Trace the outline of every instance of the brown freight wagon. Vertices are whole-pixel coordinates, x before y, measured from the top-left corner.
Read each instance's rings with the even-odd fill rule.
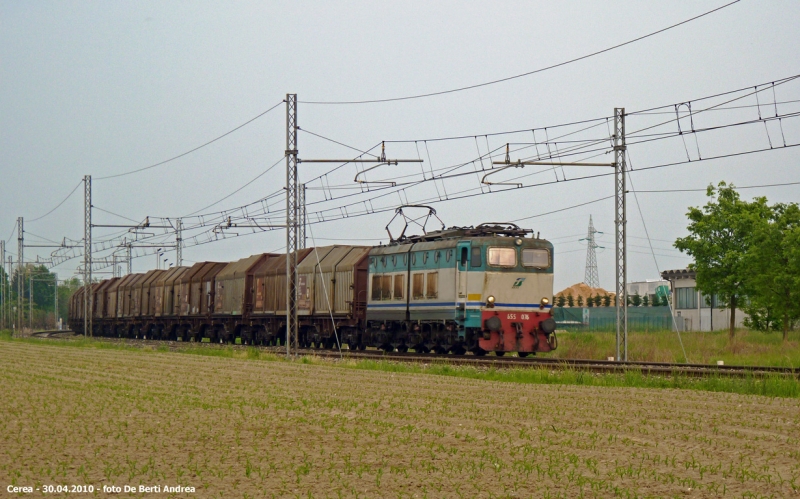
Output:
[[[126,293],[127,285],[139,274],[128,274],[115,283],[110,290],[110,305],[113,311],[113,318],[122,318],[124,315],[124,297]]]
[[[215,297],[214,314],[219,315],[248,317],[252,311],[253,305],[252,297],[254,290],[253,278],[255,269],[269,259],[279,255],[273,254],[258,254],[230,263],[215,276]]]
[[[111,285],[112,285],[120,278],[114,278],[101,281],[94,292],[93,319],[101,319],[106,317],[107,297],[107,291]]]
[[[177,278],[190,268],[182,266],[171,269],[157,280],[155,284],[155,292],[152,296],[154,301],[152,307],[153,315],[157,317],[168,316],[173,315],[173,301],[175,294],[174,286]]]
[[[191,267],[177,279],[175,284],[176,294],[176,298],[174,301],[175,311],[174,315],[185,317],[190,315],[191,311],[191,281],[200,273],[206,272],[208,268],[216,264],[216,262],[198,262]]]
[[[146,306],[145,306],[147,295],[145,287],[154,277],[154,276],[161,271],[153,269],[144,274],[141,278],[137,279],[131,286],[132,304],[130,312],[130,316],[135,317],[141,317]]]
[[[146,274],[131,274],[129,279],[119,289],[122,293],[122,318],[128,318],[132,316],[134,305],[133,307],[134,295],[134,286],[141,280],[145,278]]]
[[[286,255],[282,254],[268,259],[263,263],[255,268],[254,273],[253,313],[273,315],[280,314],[286,315]],[[311,252],[312,248],[306,248],[297,251],[298,266]]]
[[[205,315],[209,310],[213,308],[214,301],[214,278],[228,263],[213,262],[209,265],[205,266],[201,272],[199,272],[192,277],[191,289],[189,299],[190,306],[189,311],[189,316]]]
[[[298,264],[297,270],[298,278],[297,287],[298,305],[298,314],[300,316],[313,314],[315,292],[315,275],[319,272],[318,267],[320,262],[324,261],[329,254],[335,253],[334,258],[340,258],[349,247],[341,246],[328,246],[322,247],[312,248],[310,255]],[[329,284],[325,283],[326,288],[321,285],[316,287],[319,293],[323,298],[326,291],[330,293]]]
[[[151,317],[160,316],[162,307],[164,284],[166,278],[176,270],[176,268],[172,268],[161,270],[149,283],[147,306],[144,315]]]
[[[142,293],[140,315],[143,317],[153,317],[153,308],[152,308],[154,300],[155,285],[156,281],[170,271],[167,270],[160,270],[150,271],[153,273],[149,278],[142,282]]]

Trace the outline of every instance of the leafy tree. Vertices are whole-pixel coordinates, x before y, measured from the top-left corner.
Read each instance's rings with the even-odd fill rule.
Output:
[[[587,296],[586,303],[587,307],[594,307],[594,299],[591,294]]]
[[[649,295],[646,294],[642,297],[641,302],[642,306],[646,307],[650,306],[650,302]]]
[[[566,300],[563,294],[557,297],[557,306],[562,308],[565,306]]]
[[[749,326],[761,329],[782,329],[784,341],[788,339],[788,332],[794,322],[800,319],[800,207],[796,204],[776,204],[771,207],[771,216],[767,223],[756,225],[751,235],[750,248],[746,256],[747,265],[750,269],[749,276],[751,291],[749,304],[744,307],[750,316]]]
[[[567,302],[569,307],[573,307],[574,305],[574,298],[572,294],[570,292],[567,296]]]
[[[642,303],[642,299],[638,292],[638,290],[631,298],[631,303],[633,306],[638,307],[643,304]]]
[[[603,299],[603,303],[605,307],[607,307],[611,306],[611,295],[606,295]]]
[[[690,223],[687,229],[691,235],[676,240],[675,247],[693,257],[694,262],[688,267],[696,272],[696,283],[698,290],[707,295],[717,294],[730,311],[729,335],[732,340],[734,334],[736,311],[740,298],[748,294],[748,278],[752,270],[748,268],[749,260],[746,256],[752,241],[751,234],[755,231],[761,231],[769,219],[770,211],[765,198],[757,198],[751,203],[741,200],[733,186],[729,186],[724,182],[720,182],[717,188],[709,185],[706,195],[712,199],[701,209],[692,206],[687,214]]]
[[[584,303],[583,298],[580,294],[577,298],[577,303],[578,307],[582,307]]]

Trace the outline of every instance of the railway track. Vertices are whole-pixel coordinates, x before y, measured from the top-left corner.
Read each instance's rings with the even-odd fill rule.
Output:
[[[568,369],[598,373],[615,373],[638,372],[645,375],[669,375],[704,376],[759,377],[773,375],[800,378],[800,368],[793,368],[770,366],[717,365],[701,364],[686,364],[628,361],[629,362],[576,359],[561,359],[541,357],[530,358],[463,355],[410,353],[374,351],[363,351],[315,349],[300,349],[295,352],[297,356],[313,356],[335,360],[340,359],[388,361],[419,364],[440,364],[505,369],[518,368],[545,368],[555,370]],[[285,353],[285,347],[270,346],[222,345],[207,343],[187,343],[172,341],[95,337],[94,340],[135,345],[168,346],[171,350],[179,350],[185,345],[199,346],[210,348],[231,347],[236,348],[256,348],[280,355]],[[81,336],[68,331],[44,331],[33,333],[33,337],[57,339],[66,339]]]

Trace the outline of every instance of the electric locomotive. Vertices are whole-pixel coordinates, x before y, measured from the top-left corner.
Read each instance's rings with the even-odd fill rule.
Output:
[[[547,352],[556,348],[555,322],[551,315],[553,288],[553,247],[551,243],[516,225],[491,223],[472,227],[455,227],[395,241],[387,246],[374,247],[369,254],[366,326],[359,341],[362,345],[373,345],[388,350],[465,354],[468,350],[480,356],[493,350],[497,355],[516,351],[521,357],[536,352]]]

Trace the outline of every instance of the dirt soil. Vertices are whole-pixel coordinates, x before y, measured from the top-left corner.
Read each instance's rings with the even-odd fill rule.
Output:
[[[2,342],[0,350],[0,489],[7,498],[7,485],[116,485],[195,486],[196,493],[136,494],[145,497],[514,497],[800,497],[800,401],[708,392],[510,384],[438,376],[391,373],[282,362]],[[51,497],[92,497],[73,492]]]
[[[590,296],[594,297],[598,295],[604,296],[609,295],[613,297],[617,293],[610,292],[600,287],[591,287],[584,283],[577,283],[555,294],[556,297],[562,296],[566,297],[571,294],[576,301],[579,296],[583,297],[584,301]]]

